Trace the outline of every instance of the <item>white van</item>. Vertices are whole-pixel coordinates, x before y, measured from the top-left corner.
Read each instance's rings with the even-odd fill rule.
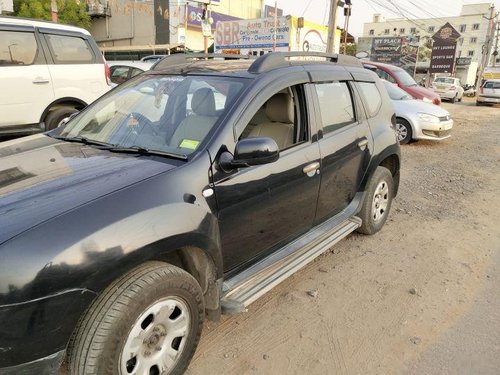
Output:
[[[0,17],[0,135],[29,134],[45,131],[57,127],[61,120],[85,107],[111,88],[109,69],[93,38],[87,30],[76,27],[46,22],[10,17]]]

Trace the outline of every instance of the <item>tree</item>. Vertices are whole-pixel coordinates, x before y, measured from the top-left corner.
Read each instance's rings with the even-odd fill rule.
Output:
[[[86,3],[82,1],[78,2],[75,0],[57,0],[58,14],[58,22],[66,24],[69,24],[89,29],[91,25],[90,17],[87,12]],[[38,19],[50,21],[51,19],[51,0],[14,0],[14,15],[21,17]]]

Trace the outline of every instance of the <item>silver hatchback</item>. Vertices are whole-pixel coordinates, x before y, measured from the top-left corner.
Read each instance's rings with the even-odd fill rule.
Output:
[[[477,98],[476,105],[491,104],[500,104],[500,79],[492,79],[490,80],[486,80],[480,89]]]

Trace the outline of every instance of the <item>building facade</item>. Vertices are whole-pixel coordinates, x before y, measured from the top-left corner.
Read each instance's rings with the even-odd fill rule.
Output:
[[[386,19],[378,14],[374,15],[373,22],[364,24],[363,37],[378,37],[405,36],[409,38],[419,37],[421,47],[448,21],[461,35],[457,42],[456,54],[457,62],[455,74],[460,77],[463,83],[470,81],[470,77],[475,75],[477,68],[481,61],[483,54],[483,48],[487,37],[488,29],[492,20],[489,19],[491,11],[491,3],[471,4],[463,5],[459,16],[450,17],[417,19],[410,19],[402,18]],[[496,14],[496,9],[493,9],[493,14]]]
[[[192,50],[203,50],[204,46],[201,23],[204,7],[202,3],[182,0],[87,0],[89,12],[92,18],[92,25],[90,31],[99,46],[105,50],[126,50],[129,46],[138,49],[147,49],[162,53],[167,49],[182,46]],[[216,20],[225,19],[256,18],[261,16],[263,5],[263,0],[211,0],[212,4],[208,6],[207,16],[214,20],[211,30],[215,30]],[[213,40],[209,40],[210,45]]]

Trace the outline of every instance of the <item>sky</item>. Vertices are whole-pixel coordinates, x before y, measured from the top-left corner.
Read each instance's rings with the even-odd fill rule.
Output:
[[[363,31],[363,24],[366,22],[371,22],[375,13],[380,13],[386,18],[403,18],[391,4],[391,2],[397,5],[410,18],[426,18],[437,17],[458,16],[462,5],[466,4],[491,3],[487,0],[351,0],[352,6],[352,11],[349,23],[349,33],[357,37],[361,36]],[[308,20],[322,24],[327,24],[330,4],[330,0],[277,0],[277,7],[284,9],[284,15],[289,14],[300,17],[301,16]],[[344,23],[343,11],[340,7],[337,13],[337,26],[344,28]],[[500,0],[493,0],[496,10],[500,12]],[[274,6],[275,0],[265,0],[265,4]],[[389,12],[386,8],[394,9],[393,13]]]

